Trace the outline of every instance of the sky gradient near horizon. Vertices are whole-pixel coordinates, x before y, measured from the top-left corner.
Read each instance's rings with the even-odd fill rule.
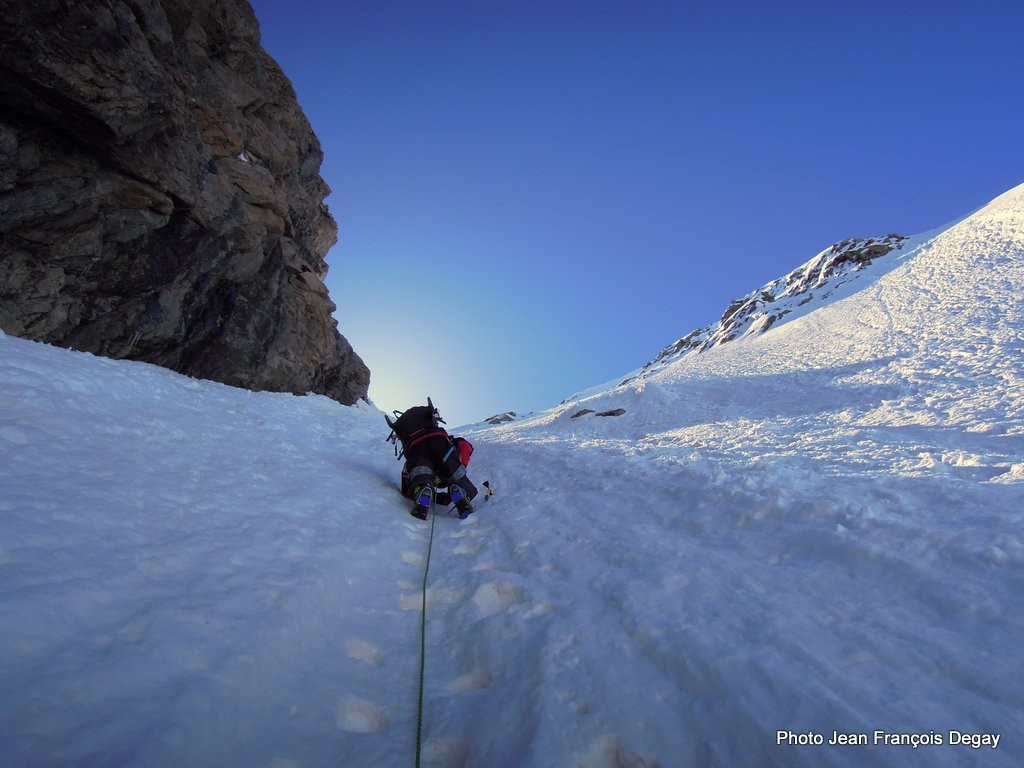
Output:
[[[794,269],[837,240],[890,233],[915,234],[947,224],[1024,181],[1023,6],[1009,2],[738,2],[355,2],[253,0],[264,45],[291,80],[326,154],[321,172],[333,191],[327,202],[340,227],[327,280],[341,331],[372,370],[370,397],[385,412],[433,399],[452,428],[507,410],[538,410],[638,368],[679,337],[717,320],[730,301]]]

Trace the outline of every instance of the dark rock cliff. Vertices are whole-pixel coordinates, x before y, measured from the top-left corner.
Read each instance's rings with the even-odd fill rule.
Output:
[[[319,172],[323,154],[289,81],[260,45],[258,22],[246,0],[0,0],[0,329],[14,335],[109,356],[151,362],[191,375],[252,389],[324,394],[347,404],[366,396],[370,372],[337,329],[326,287],[324,255],[337,239],[337,226],[322,202],[329,191]]]

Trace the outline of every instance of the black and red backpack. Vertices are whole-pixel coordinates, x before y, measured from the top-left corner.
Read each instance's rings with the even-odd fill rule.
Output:
[[[403,412],[393,410],[393,418],[385,413],[386,422],[392,431],[386,439],[395,445],[395,453],[398,458],[420,441],[436,434],[449,434],[440,425],[446,423],[428,396],[426,406],[415,406]],[[453,437],[452,442],[456,447],[462,465],[467,467],[474,449],[470,441],[462,437]],[[398,446],[399,441],[402,447],[400,452]]]
[[[429,397],[426,406],[415,406],[403,412],[396,410],[392,412],[395,418],[385,414],[386,421],[391,430],[386,440],[394,443],[396,456],[400,457],[417,443],[431,436],[439,434],[447,435],[446,431],[440,425],[445,423]],[[398,447],[400,441],[402,448],[400,452]]]

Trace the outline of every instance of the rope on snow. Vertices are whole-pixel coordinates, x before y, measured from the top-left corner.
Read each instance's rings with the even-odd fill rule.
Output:
[[[419,690],[418,695],[415,763],[416,768],[420,768],[424,688],[425,652],[426,599],[427,595],[427,580],[429,571],[430,559],[436,514],[431,512],[431,525],[422,588],[420,648]]]

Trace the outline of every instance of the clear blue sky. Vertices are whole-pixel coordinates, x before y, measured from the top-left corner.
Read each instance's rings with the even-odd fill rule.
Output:
[[[913,235],[951,221],[1024,181],[1024,3],[943,0],[744,2],[443,2],[254,0],[264,46],[290,77],[326,153],[322,173],[333,192],[327,202],[339,225],[339,242],[328,255],[330,288],[341,330],[372,370],[370,396],[382,410],[401,409],[432,396],[452,427],[507,410],[537,410],[637,368],[678,337],[718,319],[730,301],[797,267],[836,240],[894,232]]]

